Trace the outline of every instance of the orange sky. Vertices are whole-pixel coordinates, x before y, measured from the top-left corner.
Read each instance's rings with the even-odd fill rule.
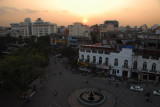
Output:
[[[120,26],[124,26],[128,25],[135,26],[135,25],[139,26],[143,24],[147,24],[149,27],[155,24],[159,24],[160,26],[160,0],[0,0],[0,26],[8,26],[11,24],[9,23],[25,21],[24,20],[24,18],[29,17],[30,17],[32,21],[34,21],[38,18],[40,17],[41,18],[45,21],[49,21],[53,23],[55,23],[59,26],[65,25],[66,26],[72,24],[77,21],[78,22],[83,22],[81,21],[85,18],[89,21],[85,24],[91,25],[96,24],[101,24],[106,20],[118,20],[120,24]]]

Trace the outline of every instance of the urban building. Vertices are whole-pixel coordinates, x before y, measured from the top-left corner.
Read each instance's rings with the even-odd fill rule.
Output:
[[[115,20],[116,21],[108,20],[103,23],[105,24],[101,24],[100,27],[100,40],[102,41],[103,39],[103,43],[104,45],[108,45],[112,44],[111,41],[112,40],[118,39],[117,38],[118,36],[117,35],[119,31],[119,27],[117,26],[119,26],[119,22]]]
[[[24,22],[16,23],[11,23],[10,26],[11,24],[12,36],[18,37],[19,36],[31,36],[32,34],[32,23],[30,19],[31,18],[25,18]]]
[[[104,46],[92,45],[81,45],[79,51],[79,58],[78,60],[79,70],[84,72],[101,74],[110,75],[112,75],[124,78],[124,79],[129,78],[134,78],[144,80],[156,81],[156,82],[160,81],[160,51],[157,51],[153,52],[154,51],[140,50],[134,49],[134,47],[132,46],[122,46],[121,50],[118,50],[114,48],[108,48]],[[156,57],[153,57],[152,52],[158,54],[157,55]],[[142,53],[146,52],[145,53],[145,54]],[[147,57],[145,56],[148,55]]]
[[[55,24],[53,24],[49,22],[45,22],[42,20],[40,19],[42,18],[37,18],[37,19],[34,23],[33,21],[32,28],[32,35],[39,36],[37,37],[41,36],[44,36],[53,34],[57,33],[57,25]]]
[[[69,36],[74,37],[80,38],[78,37],[82,38],[82,37],[86,38],[90,38],[90,30],[89,26],[85,25],[84,25],[81,23],[75,22],[77,23],[72,24],[74,25],[70,25],[68,26],[69,32]]]
[[[12,36],[18,37],[21,36],[25,37],[34,36],[39,36],[37,37],[41,36],[50,35],[56,33],[57,33],[57,25],[55,24],[53,24],[49,22],[45,22],[42,20],[40,19],[42,18],[37,18],[37,20],[36,21],[32,23],[30,19],[31,18],[25,18],[24,22],[16,23],[11,23]]]

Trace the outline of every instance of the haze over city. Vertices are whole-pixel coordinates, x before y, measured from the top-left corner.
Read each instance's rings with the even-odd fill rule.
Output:
[[[29,17],[30,17],[32,21],[34,21],[39,17],[46,21],[47,21],[58,24],[59,26],[64,25],[66,26],[71,24],[74,22],[82,22],[85,24],[90,25],[97,24],[101,24],[106,20],[117,20],[120,22],[120,26],[124,26],[128,25],[133,26],[137,25],[138,26],[145,24],[149,26],[151,26],[155,24],[160,24],[160,14],[158,14],[160,10],[160,1],[158,0],[0,0],[0,26],[10,26],[10,23],[16,22],[20,22],[24,21],[24,18]]]

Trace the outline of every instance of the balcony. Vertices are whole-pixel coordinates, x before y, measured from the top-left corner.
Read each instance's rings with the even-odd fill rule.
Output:
[[[96,62],[94,61],[92,61],[91,64],[96,64]]]
[[[108,63],[103,63],[103,66],[108,66]]]
[[[155,70],[151,70],[149,72],[153,73],[157,73],[159,72]]]
[[[144,68],[142,68],[143,73],[144,72],[148,72],[148,70]]]
[[[86,52],[90,53],[92,51],[90,50],[86,50]]]
[[[98,51],[99,54],[103,54],[103,51]]]
[[[89,60],[85,60],[86,64],[87,63],[91,62]]]
[[[97,65],[102,65],[102,63],[100,62],[98,62]]]
[[[92,53],[97,53],[97,51],[93,50],[92,49]]]
[[[133,69],[130,71],[135,72],[139,72],[139,70],[137,69]]]
[[[148,56],[142,56],[143,59],[150,59],[150,57]]]
[[[84,60],[83,59],[79,59],[78,62],[84,62]]]
[[[150,58],[154,60],[159,60],[159,57],[153,56]]]
[[[124,65],[121,67],[125,68],[129,68],[129,66],[128,65]]]

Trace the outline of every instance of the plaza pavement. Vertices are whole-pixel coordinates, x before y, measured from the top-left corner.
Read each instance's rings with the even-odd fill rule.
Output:
[[[116,106],[114,107],[160,107],[160,96],[153,96],[153,94],[151,94],[151,101],[153,101],[149,103],[145,101],[145,96],[144,94],[149,91],[152,92],[153,90],[160,89],[160,86],[154,87],[150,84],[147,88],[143,83],[142,85],[144,89],[144,92],[138,92],[132,91],[130,90],[120,83],[118,87],[116,87],[115,82],[111,82],[111,84],[110,85],[106,78],[93,77],[89,76],[85,76],[81,74],[73,74],[70,69],[66,69],[67,64],[62,63],[62,60],[56,61],[56,65],[54,61],[52,60],[56,58],[51,56],[50,60],[50,64],[46,67],[46,74],[47,80],[44,84],[44,88],[40,88],[38,84],[36,94],[32,97],[31,102],[26,103],[22,104],[14,103],[12,105],[8,106],[2,106],[5,107],[70,107],[68,103],[68,98],[74,91],[85,88],[96,88],[105,90],[108,92],[112,93],[116,98]],[[54,96],[53,92],[55,91],[53,90],[57,90],[58,94],[57,96]],[[88,84],[84,83],[88,78]],[[60,72],[62,72],[61,76]]]

